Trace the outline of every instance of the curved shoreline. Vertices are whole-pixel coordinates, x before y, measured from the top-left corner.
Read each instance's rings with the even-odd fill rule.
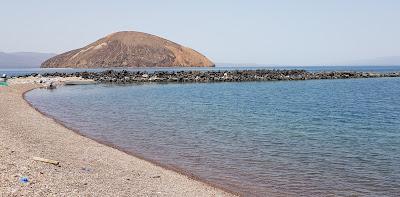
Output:
[[[39,194],[51,196],[53,194],[67,194],[71,196],[97,193],[104,195],[133,195],[165,195],[184,196],[188,195],[203,196],[232,196],[237,194],[215,184],[205,181],[186,171],[159,163],[128,151],[123,150],[111,144],[93,139],[67,126],[60,121],[49,115],[42,112],[33,106],[25,97],[26,93],[34,89],[42,87],[42,85],[29,83],[9,86],[0,88],[0,140],[4,142],[0,144],[0,193],[12,195],[26,195]],[[59,160],[61,167],[33,161],[32,156],[39,156]],[[29,183],[25,185],[15,181],[16,177],[24,177],[29,177]],[[60,176],[60,179],[53,179]],[[1,166],[11,166],[5,168]],[[25,145],[21,147],[21,143]]]
[[[106,146],[117,150],[142,160],[149,162],[154,165],[158,166],[167,170],[170,170],[180,174],[189,178],[193,180],[201,182],[215,188],[220,189],[230,194],[239,196],[239,193],[224,187],[217,184],[203,179],[198,176],[197,176],[186,170],[170,165],[166,165],[159,162],[155,160],[149,159],[136,153],[133,151],[128,151],[121,148],[109,142],[103,141],[96,139],[84,134],[77,129],[68,126],[60,120],[51,115],[41,111],[30,103],[26,98],[27,93],[36,89],[43,88],[41,87],[35,87],[37,88],[29,89],[22,93],[22,97],[25,102],[32,108],[42,115],[53,120],[53,121],[69,130],[81,136],[89,139]]]

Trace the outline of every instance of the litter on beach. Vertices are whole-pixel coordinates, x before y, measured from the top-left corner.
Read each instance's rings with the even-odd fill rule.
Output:
[[[26,177],[22,177],[18,180],[22,183],[25,184],[29,182],[29,179]]]
[[[45,163],[49,163],[54,165],[58,165],[59,163],[59,161],[55,161],[55,160],[48,159],[37,157],[33,157],[32,159],[36,161],[40,161]]]

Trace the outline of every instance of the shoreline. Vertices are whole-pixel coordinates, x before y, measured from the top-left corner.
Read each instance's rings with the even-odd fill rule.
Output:
[[[99,141],[84,135],[78,131],[70,128],[65,125],[60,121],[51,116],[40,111],[29,103],[25,98],[25,94],[30,91],[37,88],[43,87],[43,85],[30,83],[26,84],[14,84],[0,89],[0,94],[15,94],[20,96],[16,98],[11,95],[8,99],[12,98],[16,100],[20,100],[24,103],[19,103],[16,108],[20,107],[24,105],[32,109],[35,113],[28,113],[30,117],[33,115],[40,119],[49,119],[45,121],[55,125],[48,125],[43,122],[30,122],[30,124],[37,124],[49,127],[62,127],[63,133],[68,138],[78,139],[87,143],[79,145],[84,149],[87,145],[92,148],[94,147],[113,155],[115,159],[119,159],[121,156],[125,160],[122,166],[115,163],[104,165],[115,170],[125,167],[127,171],[135,170],[138,171],[149,170],[149,169],[157,171],[161,175],[150,177],[144,178],[137,180],[146,186],[150,191],[142,190],[138,193],[131,190],[135,190],[134,183],[133,188],[127,187],[121,187],[119,182],[114,180],[107,184],[115,185],[111,190],[119,188],[118,190],[123,190],[118,193],[131,194],[141,194],[161,196],[168,194],[176,196],[184,196],[188,194],[199,196],[233,196],[238,194],[227,189],[204,180],[184,170],[161,164],[155,161],[147,159],[129,151],[125,151],[109,143]],[[0,168],[1,176],[3,184],[1,184],[0,190],[5,190],[0,193],[13,195],[18,194],[36,194],[44,191],[32,186],[39,185],[49,187],[45,184],[35,182],[40,179],[32,175],[28,178],[32,178],[34,182],[25,185],[19,183],[17,177],[22,175],[3,173],[3,168]],[[56,170],[63,170],[64,165],[73,165],[75,161],[60,161],[61,167],[51,165],[38,162],[31,161],[31,158],[25,158],[25,162],[31,163],[23,168],[25,171],[27,167],[29,172],[32,164],[36,168],[47,168],[52,167]],[[0,152],[6,151],[9,149],[16,149],[18,144],[5,143],[3,138],[0,148],[4,146]],[[12,136],[13,128],[4,130],[5,125],[2,118],[0,121],[0,132]],[[5,155],[5,161],[0,162],[0,166],[16,166],[16,164]],[[52,141],[61,142],[67,144],[72,143],[62,138],[52,139]],[[155,185],[152,183],[164,179],[169,179],[169,181],[165,182],[161,185]],[[87,194],[92,194],[94,193],[83,191],[76,193],[71,193],[71,195],[76,194],[82,195]],[[30,185],[32,190],[30,190],[20,193],[21,189]],[[130,164],[130,162],[137,164],[139,162],[144,169],[139,168],[135,165]],[[14,123],[18,125],[23,120],[13,119]],[[96,156],[101,159],[110,159],[102,156],[103,152]],[[160,188],[160,192],[153,192],[150,188]],[[68,171],[64,173],[63,180],[68,179]],[[112,192],[111,193],[107,192],[101,192],[98,194],[117,194]],[[38,151],[43,152],[49,151],[47,149],[43,149]],[[85,155],[81,154],[79,156],[86,160]],[[84,183],[82,187],[87,187],[89,183]],[[76,184],[81,181],[77,180],[71,184]],[[8,107],[0,105],[0,109],[6,108]],[[14,183],[10,180],[10,176],[14,178]],[[100,187],[99,185],[93,184],[92,187]],[[18,109],[24,111],[31,111],[28,109]],[[16,151],[12,150],[10,154],[15,154]],[[40,142],[34,145],[40,147]],[[35,156],[40,156],[45,154],[35,154]],[[52,192],[49,193],[43,192],[47,195],[52,194]],[[67,150],[72,147],[63,147]],[[99,154],[97,149],[94,153]],[[11,169],[5,169],[5,171],[9,171]],[[5,116],[12,115],[10,114],[5,114]],[[50,137],[41,133],[48,138]],[[78,154],[82,150],[78,150]],[[114,156],[118,154],[118,158]],[[103,181],[101,185],[105,185]],[[62,158],[62,155],[57,156]],[[89,181],[85,179],[86,182],[91,182]],[[54,188],[57,194],[57,189]],[[24,131],[21,133],[26,134]],[[1,138],[6,136],[2,135]],[[109,172],[107,168],[106,172]],[[106,173],[102,175],[108,175]],[[71,180],[67,180],[69,183]],[[68,191],[66,194],[70,194]],[[18,141],[17,137],[15,140]],[[55,157],[50,157],[51,159]],[[40,172],[41,174],[45,172]]]
[[[29,92],[34,90],[38,88],[34,88],[23,92],[22,97],[27,104],[32,108],[42,115],[47,117],[51,119],[58,124],[64,127],[81,136],[92,140],[98,143],[117,150],[142,160],[149,162],[154,165],[158,166],[167,170],[170,170],[187,177],[193,180],[201,182],[215,188],[220,189],[230,194],[234,195],[239,196],[239,193],[235,192],[223,187],[199,177],[188,171],[174,166],[172,165],[166,165],[159,162],[155,160],[149,159],[133,151],[128,151],[113,144],[109,142],[99,140],[92,138],[89,136],[84,134],[78,130],[70,127],[66,125],[61,121],[57,119],[53,116],[44,112],[41,111],[30,103],[26,98],[25,95]]]

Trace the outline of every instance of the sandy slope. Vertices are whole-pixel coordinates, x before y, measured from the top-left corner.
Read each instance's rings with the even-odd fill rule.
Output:
[[[22,97],[23,92],[39,86],[34,84],[15,84],[10,87],[0,87],[0,196],[126,196],[230,196],[230,194],[172,171],[157,166],[153,164],[81,136],[62,126],[50,118],[46,117],[30,107]],[[33,156],[42,157],[60,161],[59,166],[31,160]],[[30,181],[25,184],[18,180],[25,175]]]
[[[64,67],[75,68],[98,68],[121,67],[209,67],[214,66],[214,63],[202,54],[194,50],[157,36],[145,33],[132,31],[124,31],[111,34],[100,39],[84,47],[70,51],[64,53],[51,58],[42,63],[42,67],[49,68],[60,68]]]

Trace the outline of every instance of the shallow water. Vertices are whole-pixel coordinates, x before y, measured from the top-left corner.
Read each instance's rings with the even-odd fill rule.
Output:
[[[332,195],[347,196],[351,195],[370,196],[397,196],[400,192],[400,78],[366,79],[263,82],[181,84],[152,84],[123,86],[109,85],[68,86],[53,90],[38,89],[28,93],[26,97],[34,106],[64,122],[68,126],[79,130],[84,134],[101,141],[111,143],[121,148],[167,165],[178,167],[202,178],[227,188],[247,195],[272,196],[323,196]]]

